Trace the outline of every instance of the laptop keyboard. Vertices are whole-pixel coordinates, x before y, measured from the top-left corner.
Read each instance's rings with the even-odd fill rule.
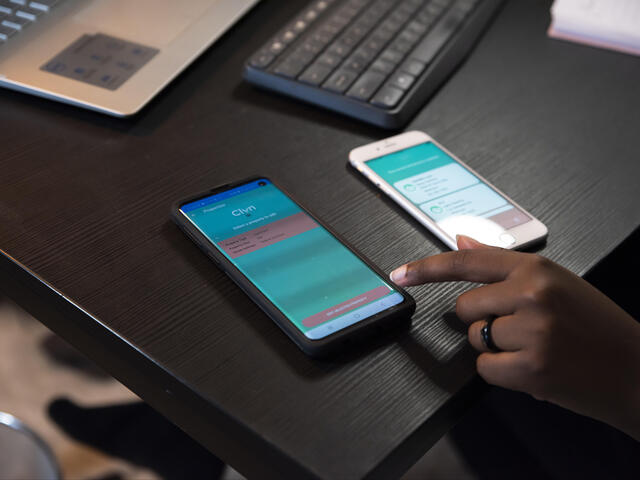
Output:
[[[56,5],[60,3],[60,0],[38,0],[34,1],[26,0],[0,0],[0,45],[7,43],[15,36],[51,11]]]
[[[430,67],[454,35],[466,25],[468,19],[482,3],[501,3],[482,0],[315,0],[249,60],[245,72],[245,77],[251,82],[382,126],[394,128],[407,120],[409,110],[415,110],[416,105],[403,106],[418,89],[414,88],[425,75],[430,75]],[[423,104],[425,95],[420,94],[412,101]],[[450,61],[449,72],[456,66]]]

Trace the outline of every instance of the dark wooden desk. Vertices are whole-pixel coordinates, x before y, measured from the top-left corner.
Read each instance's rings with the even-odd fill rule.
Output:
[[[384,269],[444,250],[435,238],[373,190],[345,166],[350,148],[383,137],[387,133],[256,89],[240,82],[242,61],[306,2],[264,1],[133,120],[118,120],[8,91],[0,92],[0,269],[0,288],[220,457],[248,476],[348,478],[397,476],[430,447],[474,399],[474,361],[463,332],[447,314],[465,285],[444,284],[413,289],[419,307],[410,332],[344,359],[319,363],[306,358],[168,219],[170,202],[216,184],[260,172],[274,177]],[[408,127],[427,130],[548,225],[551,235],[542,253],[583,275],[640,225],[639,193],[640,59],[546,39],[550,1],[510,1],[467,62]]]

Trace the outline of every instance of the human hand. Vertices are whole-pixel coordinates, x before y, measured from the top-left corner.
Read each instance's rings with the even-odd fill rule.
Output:
[[[469,325],[468,334],[471,345],[481,352],[477,359],[477,371],[488,383],[529,393],[539,399],[552,402],[574,411],[606,422],[640,440],[640,324],[607,297],[584,280],[544,257],[487,246],[468,237],[458,236],[458,250],[429,257],[402,266],[392,272],[391,279],[400,286],[410,286],[430,282],[456,281],[460,280],[488,284],[468,291],[458,297],[456,307],[457,316]],[[500,352],[490,352],[482,339],[481,330],[487,319],[496,317],[491,326],[491,336]]]

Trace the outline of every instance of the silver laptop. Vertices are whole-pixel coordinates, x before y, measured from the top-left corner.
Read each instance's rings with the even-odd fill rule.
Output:
[[[136,113],[259,0],[0,0],[0,86],[30,93],[117,116],[128,116]]]

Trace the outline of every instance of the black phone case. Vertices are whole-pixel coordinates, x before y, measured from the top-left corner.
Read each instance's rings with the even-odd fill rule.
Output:
[[[403,302],[346,328],[338,331],[322,339],[316,340],[309,339],[246,277],[189,221],[179,211],[182,205],[213,194],[237,187],[250,182],[262,179],[268,180],[292,200],[315,221],[333,235],[347,248],[359,258],[370,268],[385,280],[386,275],[361,254],[347,241],[298,202],[283,188],[265,176],[254,176],[240,181],[222,185],[174,203],[172,207],[172,219],[184,233],[196,243],[218,267],[230,277],[293,341],[299,348],[312,357],[322,357],[341,350],[345,345],[383,331],[402,326],[410,326],[410,316],[415,312],[415,300],[401,288],[386,279],[404,298]]]

